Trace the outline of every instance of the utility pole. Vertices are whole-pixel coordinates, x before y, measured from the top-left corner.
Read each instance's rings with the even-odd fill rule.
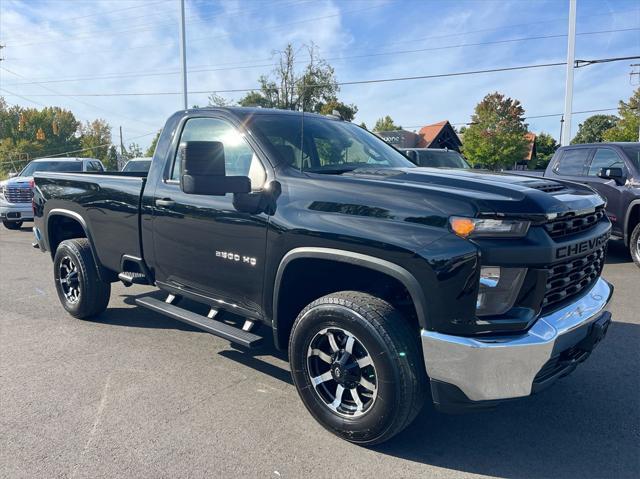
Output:
[[[562,146],[569,144],[571,139],[572,121],[572,111],[573,89],[574,74],[575,54],[576,15],[576,6],[577,0],[569,0],[569,14],[568,39],[566,69],[565,103],[564,106],[564,126],[561,141]]]
[[[180,2],[181,31],[180,38],[180,47],[181,65],[182,71],[183,93],[183,103],[184,109],[188,109],[187,88],[187,82],[186,59],[186,51],[185,28],[185,4],[184,0],[179,0]]]
[[[125,150],[123,142],[122,129],[121,125],[119,128],[120,146],[120,154],[123,162],[125,155]]]

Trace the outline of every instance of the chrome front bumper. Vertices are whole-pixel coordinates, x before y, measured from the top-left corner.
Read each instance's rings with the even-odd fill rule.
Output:
[[[33,212],[31,203],[9,203],[3,200],[0,200],[0,219],[7,219],[19,221],[26,220],[33,220]]]
[[[496,400],[527,396],[531,394],[535,377],[545,364],[551,359],[555,344],[572,332],[593,322],[600,317],[611,296],[613,289],[604,279],[600,278],[588,292],[575,302],[566,307],[546,316],[540,317],[526,333],[520,335],[488,338],[473,338],[449,335],[425,330],[421,332],[422,347],[427,372],[430,378],[457,386],[471,401]]]

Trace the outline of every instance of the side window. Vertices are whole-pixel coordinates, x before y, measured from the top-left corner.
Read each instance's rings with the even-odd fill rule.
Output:
[[[102,170],[99,163],[94,161],[88,161],[86,164],[86,171],[89,172],[98,172],[102,171]]]
[[[565,150],[559,161],[559,165],[555,167],[555,172],[562,175],[579,176],[583,176],[584,167],[590,151],[588,148],[575,149]]]
[[[241,133],[234,127],[224,120],[213,118],[194,118],[187,121],[180,139],[180,144],[189,141],[218,141],[223,143],[224,148],[226,175],[231,176],[247,176],[251,179],[252,191],[260,190],[263,186],[266,179],[266,174],[263,166]],[[180,155],[176,154],[171,175],[171,179],[179,181],[181,173]]]
[[[603,168],[624,168],[625,166],[624,162],[615,151],[607,148],[598,148],[594,156],[588,171],[588,176],[597,176],[598,172]]]

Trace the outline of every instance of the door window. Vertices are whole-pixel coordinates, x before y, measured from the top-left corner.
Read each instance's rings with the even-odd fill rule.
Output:
[[[566,150],[561,158],[555,171],[561,175],[578,176],[582,176],[584,171],[584,167],[589,154],[590,150],[586,148],[580,148],[578,149],[574,149]]]
[[[101,164],[95,161],[88,161],[86,164],[86,171],[89,172],[98,172],[102,171]]]
[[[260,161],[246,141],[243,134],[226,121],[214,118],[194,118],[188,120],[182,132],[179,145],[189,141],[214,141],[223,142],[224,148],[226,175],[231,176],[248,176],[251,180],[252,190],[261,190],[266,179],[266,173]],[[181,173],[180,155],[176,154],[170,179],[179,181]]]
[[[598,148],[594,156],[588,171],[588,176],[596,176],[602,168],[624,168],[625,166],[624,162],[615,151],[607,148]]]

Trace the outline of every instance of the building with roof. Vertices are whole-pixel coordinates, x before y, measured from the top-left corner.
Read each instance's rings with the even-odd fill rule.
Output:
[[[397,148],[433,148],[454,150],[459,152],[462,143],[455,130],[448,120],[445,120],[440,122],[424,126],[417,133],[404,130],[374,132],[380,137]]]

